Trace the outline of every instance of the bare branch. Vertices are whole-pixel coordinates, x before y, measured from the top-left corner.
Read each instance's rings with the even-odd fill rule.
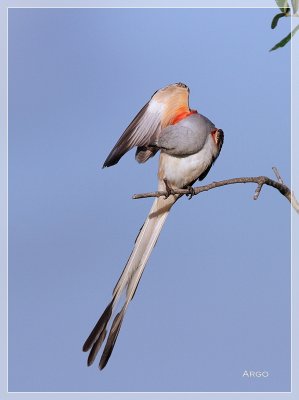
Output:
[[[177,194],[196,195],[203,192],[216,188],[223,186],[240,183],[255,183],[258,185],[254,194],[253,199],[257,200],[264,184],[272,187],[276,189],[285,197],[286,197],[296,211],[299,212],[299,204],[294,195],[289,188],[289,187],[282,183],[280,181],[282,180],[276,168],[278,174],[277,179],[279,179],[279,182],[273,180],[265,176],[251,177],[247,177],[233,178],[225,180],[215,182],[205,185],[193,188],[195,190],[192,192],[188,189],[177,189],[173,190],[173,194]],[[132,199],[136,199],[152,197],[168,196],[167,192],[158,191],[156,192],[152,192],[139,194],[135,194]]]

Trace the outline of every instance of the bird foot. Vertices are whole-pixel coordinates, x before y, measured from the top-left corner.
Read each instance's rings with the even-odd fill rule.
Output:
[[[189,200],[195,195],[195,191],[193,187],[191,186],[187,186],[187,191],[188,189],[190,193],[185,195],[188,197],[188,201]]]
[[[167,194],[166,194],[164,198],[167,199],[170,195],[174,195],[175,193],[174,191],[168,183],[167,179],[163,179],[163,180],[165,184],[165,190]]]

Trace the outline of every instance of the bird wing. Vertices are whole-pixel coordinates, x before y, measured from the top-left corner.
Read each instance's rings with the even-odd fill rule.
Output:
[[[102,167],[108,167],[116,164],[125,153],[137,145],[136,158],[138,162],[145,162],[150,157],[154,155],[158,150],[148,145],[159,137],[161,130],[167,126],[175,122],[179,116],[190,112],[189,105],[189,89],[184,83],[177,83],[166,86],[154,93],[150,100],[139,112],[124,132],[111,151],[104,163]]]
[[[171,124],[161,131],[160,137],[156,141],[156,146],[168,154],[179,157],[191,155],[200,151],[203,147],[208,137],[215,128],[215,125],[207,118],[200,114],[196,113],[188,116],[172,126]]]

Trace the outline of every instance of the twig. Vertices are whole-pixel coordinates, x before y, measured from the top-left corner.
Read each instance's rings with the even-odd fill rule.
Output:
[[[262,187],[264,183],[262,182],[260,183],[259,183],[256,189],[255,193],[253,197],[254,200],[257,200],[261,191]]]
[[[283,184],[284,183],[278,170],[276,167],[272,167],[272,169],[274,172],[278,181],[279,182]]]
[[[291,191],[288,186],[280,182],[275,181],[265,176],[259,176],[257,177],[247,177],[233,178],[216,182],[213,182],[209,184],[193,188],[194,190],[192,194],[190,189],[177,189],[173,190],[173,194],[177,194],[196,195],[202,192],[210,190],[219,187],[232,184],[243,183],[256,183],[258,186],[252,199],[257,200],[264,184],[272,187],[278,190],[283,196],[287,198],[292,205],[296,212],[299,212],[299,204],[294,195]],[[133,199],[153,197],[168,196],[167,192],[158,191],[157,192],[153,192],[138,194],[134,194]],[[281,180],[280,174],[277,178]]]

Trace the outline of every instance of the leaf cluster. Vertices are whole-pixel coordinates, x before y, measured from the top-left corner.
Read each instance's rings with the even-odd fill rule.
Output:
[[[298,10],[298,4],[299,0],[291,0],[292,10],[292,14],[291,12],[291,8],[288,2],[288,0],[275,0],[281,12],[275,15],[272,20],[271,24],[271,28],[274,29],[276,28],[281,18],[286,17],[294,16],[298,16],[297,12]],[[297,25],[290,33],[274,46],[269,50],[271,51],[276,50],[276,49],[284,47],[291,39],[298,30],[299,29],[299,25]]]

